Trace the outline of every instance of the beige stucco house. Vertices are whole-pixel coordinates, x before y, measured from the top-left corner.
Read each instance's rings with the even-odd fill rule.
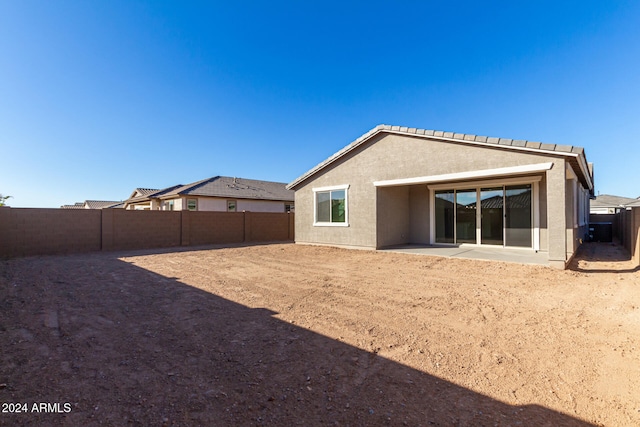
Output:
[[[156,189],[138,188],[133,191],[129,199],[125,201],[124,208],[130,210],[176,210],[240,212],[244,211],[265,212],[289,212],[294,210],[294,192],[285,188],[287,184],[275,182],[232,177],[216,176],[185,185],[177,185],[160,190]]]
[[[292,182],[286,187],[295,191],[295,234],[297,243],[321,244],[374,249],[403,244],[495,246],[516,251],[528,250],[548,253],[549,265],[564,268],[588,232],[589,200],[593,193],[593,168],[587,162],[583,148],[577,147],[394,126],[379,125]]]
[[[640,198],[630,198],[618,196],[604,194],[602,195],[598,195],[590,202],[590,214],[614,214],[624,209],[628,206],[633,206],[634,203],[640,202]]]

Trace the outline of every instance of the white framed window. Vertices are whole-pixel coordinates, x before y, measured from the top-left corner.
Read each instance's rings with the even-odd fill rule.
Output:
[[[523,177],[462,182],[458,184],[440,183],[427,185],[430,192],[430,218],[431,244],[439,243],[448,244],[455,243],[460,237],[460,231],[463,231],[461,244],[490,245],[502,242],[502,246],[512,248],[532,248],[537,251],[540,249],[540,239],[539,184],[542,176],[527,176]],[[474,219],[466,214],[463,218],[462,227],[458,225],[457,211],[465,206],[456,201],[458,192],[469,194],[475,191],[477,197],[465,205],[476,210],[475,227],[476,243],[467,243],[463,240],[473,240],[473,229],[468,230]],[[496,227],[483,227],[483,224],[492,224],[492,218]],[[502,187],[502,199],[489,196],[498,195]],[[502,213],[490,210],[499,208],[502,202]],[[489,198],[483,201],[483,191]],[[502,240],[500,236],[500,223],[502,223]]]
[[[237,210],[237,202],[234,200],[227,200],[227,211],[230,212],[236,212]]]
[[[336,186],[316,188],[313,189],[314,197],[314,226],[349,226],[348,215],[348,193],[349,185]]]
[[[192,211],[197,211],[197,199],[187,199],[187,210]]]

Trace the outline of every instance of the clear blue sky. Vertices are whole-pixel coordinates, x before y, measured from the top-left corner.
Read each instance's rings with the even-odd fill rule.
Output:
[[[640,197],[640,1],[417,1],[413,2],[253,1],[60,1],[0,0],[0,193],[14,196],[8,203],[15,207],[55,207],[88,199],[122,200],[136,187],[160,188],[220,175],[289,182],[379,123],[582,146],[596,170],[596,191],[630,197]]]

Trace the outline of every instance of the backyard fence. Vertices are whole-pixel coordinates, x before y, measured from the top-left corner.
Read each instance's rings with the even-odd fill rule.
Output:
[[[618,234],[617,236],[621,243],[629,252],[633,260],[640,266],[640,207],[632,207],[634,208],[621,210],[617,215]]]
[[[620,244],[624,246],[631,256],[631,258],[636,264],[640,265],[640,207],[634,207],[621,210],[614,214],[590,214],[590,224],[594,229],[599,225],[606,225],[610,226],[612,237],[616,238]],[[612,241],[611,240],[602,240],[604,241]]]
[[[148,249],[168,247],[275,241],[294,241],[294,213],[182,211],[131,211],[120,209],[84,210],[42,209],[0,207],[0,257],[9,257],[137,249]]]

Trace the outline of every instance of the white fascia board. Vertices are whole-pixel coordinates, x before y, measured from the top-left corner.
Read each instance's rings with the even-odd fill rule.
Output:
[[[349,184],[345,184],[343,185],[329,186],[312,188],[313,193],[314,192],[319,192],[337,190],[346,190],[348,189],[350,185]]]
[[[550,170],[553,166],[553,162],[543,163],[491,169],[479,170],[446,174],[418,177],[378,181],[374,181],[374,186],[379,187],[399,186],[417,184],[423,184],[471,179],[498,177],[520,175]]]

